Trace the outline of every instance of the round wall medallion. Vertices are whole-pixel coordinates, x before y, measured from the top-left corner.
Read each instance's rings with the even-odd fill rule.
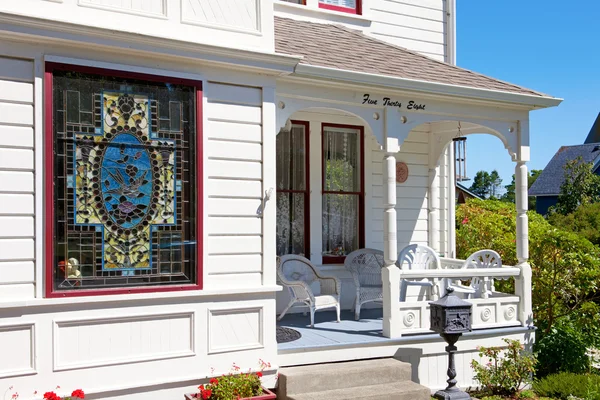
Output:
[[[482,321],[486,322],[489,321],[492,315],[492,313],[491,309],[486,307],[481,313],[481,317]]]
[[[514,317],[515,319],[516,311],[515,307],[511,306],[504,311],[504,315],[506,320],[512,320]]]
[[[409,173],[408,167],[406,163],[402,162],[397,162],[396,165],[396,182],[399,183],[403,183],[407,180]]]
[[[414,313],[413,312],[409,312],[404,316],[403,320],[406,327],[410,327],[414,325],[416,320],[416,317]]]

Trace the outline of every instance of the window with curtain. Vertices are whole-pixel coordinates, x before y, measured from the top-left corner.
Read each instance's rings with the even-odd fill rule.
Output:
[[[319,7],[322,8],[351,13],[359,14],[361,13],[360,6],[360,0],[319,0]]]
[[[308,170],[308,155],[307,136],[309,131],[307,122],[293,122],[291,130],[287,131],[283,130],[278,134],[276,144],[277,217],[277,255],[294,254],[309,257],[309,199]]]
[[[322,219],[323,263],[341,263],[346,255],[364,245],[363,233],[364,207],[362,162],[362,142],[363,132],[361,127],[353,127],[323,124],[323,177]]]

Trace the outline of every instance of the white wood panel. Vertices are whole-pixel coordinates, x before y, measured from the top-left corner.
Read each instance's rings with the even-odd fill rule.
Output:
[[[33,150],[29,150],[8,148],[0,148],[0,168],[7,169],[25,169],[32,170],[34,165],[34,154]]]
[[[383,7],[380,9],[371,9],[371,16],[374,24],[378,22],[381,22],[393,24],[400,26],[411,27],[419,29],[437,32],[444,32],[444,27],[445,25],[443,21],[436,20],[432,20],[390,12]],[[377,1],[381,4],[382,0]]]
[[[408,218],[402,218],[402,214],[398,213],[397,224],[398,231],[402,230],[407,231],[406,227],[410,227],[416,231],[428,231],[428,223],[427,219],[415,219],[411,216]],[[384,226],[383,220],[372,220],[370,223],[372,227],[372,231],[378,234],[382,235]]]
[[[217,26],[222,25],[236,30],[259,31],[260,27],[258,12],[258,0],[186,0],[182,2],[182,22],[201,25]]]
[[[33,106],[31,105],[10,103],[0,103],[0,124],[10,124],[29,125],[33,125]]]
[[[241,123],[260,124],[262,120],[262,108],[250,106],[224,103],[211,103],[207,103],[205,112],[209,120],[228,121]]]
[[[208,217],[208,231],[209,235],[246,235],[250,234],[255,235],[262,235],[262,220],[256,216],[254,217]]]
[[[208,238],[208,254],[251,254],[260,253],[262,249],[262,238],[259,236],[242,236],[230,237],[226,236],[216,237],[213,236]]]
[[[399,154],[410,153],[424,154],[428,155],[429,153],[429,147],[427,143],[425,142],[407,142],[409,141],[405,142],[401,145],[401,150]]]
[[[33,82],[34,77],[33,62],[26,60],[2,57],[0,57],[0,78],[2,79],[22,81],[29,82]]]
[[[212,216],[241,216],[256,217],[263,202],[259,199],[233,199],[213,198],[209,198],[207,203],[207,213]]]
[[[209,274],[223,274],[246,273],[252,273],[261,272],[262,268],[262,256],[259,254],[245,254],[241,255],[212,255],[208,257],[207,269]]]
[[[215,140],[208,140],[208,156],[212,159],[217,158],[233,160],[252,161],[262,161],[262,148],[261,144],[253,143],[249,143]]]
[[[397,204],[396,210],[397,216],[397,221],[416,220],[428,220],[428,210],[425,208],[409,209],[401,207],[401,204]],[[383,209],[380,203],[377,208],[374,208],[372,215],[374,221],[383,221]]]
[[[428,55],[444,55],[445,49],[445,44],[434,43],[392,36],[385,34],[376,32],[372,32],[372,36],[373,35],[380,40],[388,41],[392,44],[396,45],[416,51]]]
[[[417,7],[421,7],[430,8],[436,10],[444,10],[444,3],[448,0],[387,0],[389,1],[393,1],[397,3],[400,3]]]
[[[443,6],[443,0],[433,1],[428,2],[428,7],[423,7],[421,3],[412,2],[412,3],[402,0],[376,0],[371,4],[372,10],[378,10],[390,13],[409,16],[422,19],[426,19],[436,21],[444,21]],[[436,7],[431,7],[434,3]]]
[[[375,35],[383,35],[395,38],[400,38],[414,40],[420,42],[428,42],[436,44],[444,44],[444,33],[408,27],[398,26],[394,24],[386,22],[387,23],[373,23],[371,27],[371,33]],[[413,49],[418,50],[416,46]]]
[[[0,325],[0,352],[3,356],[0,365],[0,378],[14,376],[25,375],[35,373],[35,340],[34,327],[33,323],[24,323],[17,325],[10,325],[6,324]]]
[[[209,310],[209,316],[208,320],[209,330],[209,340],[208,353],[211,354],[229,351],[254,349],[264,347],[263,338],[263,312],[262,308],[244,308],[246,309],[216,310]]]
[[[260,88],[250,87],[246,87],[234,85],[209,82],[205,89],[205,95],[209,100],[209,102],[216,102],[227,103],[242,104],[256,106],[262,106],[262,91]]]
[[[229,197],[234,198],[240,197],[249,198],[262,198],[262,185],[260,181],[252,181],[228,179],[208,179],[207,192],[209,196]]]
[[[34,214],[34,196],[30,194],[0,194],[0,214]]]
[[[410,175],[405,182],[397,185],[397,190],[399,191],[406,187],[413,187],[421,188],[427,186],[428,178],[424,176],[416,176]],[[377,187],[382,189],[377,189],[383,191],[381,179],[376,178],[381,178],[381,174],[373,177],[372,182],[372,187],[374,191]],[[378,163],[377,167],[381,167],[382,163]]]
[[[205,131],[208,138],[216,139],[233,140],[253,142],[260,143],[262,140],[262,128],[258,125],[251,125],[220,121],[208,121]]]
[[[30,299],[35,298],[35,287],[34,283],[17,283],[15,284],[6,284],[0,285],[0,300],[9,300]]]
[[[34,233],[34,217],[16,217],[0,216],[0,237],[33,237]]]
[[[262,285],[262,273],[258,272],[247,273],[235,272],[236,273],[220,274],[210,274],[205,281],[207,287],[216,288],[225,288],[229,289],[236,288],[242,288],[257,287]]]
[[[33,172],[7,171],[0,171],[0,192],[33,192],[34,188],[34,176]]]
[[[428,177],[428,166],[423,165],[411,164],[407,164],[409,170],[409,174],[415,176]],[[382,171],[381,168],[377,169],[378,168],[373,168],[372,173],[374,175],[382,175]],[[374,179],[383,179],[378,177]]]
[[[29,127],[11,126],[0,126],[0,146],[25,147],[33,147],[34,136],[33,133],[33,128]]]
[[[218,160],[208,160],[206,171],[207,175],[211,178],[228,178],[249,179],[260,180],[262,177],[262,164],[258,162],[230,161]]]
[[[34,277],[34,263],[31,261],[23,261],[21,262],[0,262],[0,283],[4,284],[11,283],[18,283],[33,282],[35,278]]]
[[[167,0],[131,0],[127,1],[119,0],[78,0],[79,6],[86,7],[90,7],[103,9],[115,12],[121,12],[149,17],[167,17]]]
[[[427,198],[427,188],[423,187],[410,187],[399,184],[397,186],[397,201],[399,202],[405,198]],[[383,186],[373,186],[372,195],[374,199],[376,198],[383,199]],[[381,200],[374,200],[377,201],[383,201]]]
[[[0,239],[0,260],[32,260],[34,257],[34,239]]]
[[[0,101],[16,102],[33,103],[33,84],[26,82],[21,82],[5,80],[0,80]]]
[[[87,319],[76,319],[65,321],[55,321],[53,338],[54,344],[54,370],[62,370],[109,365],[115,365],[143,361],[148,361],[195,355],[194,334],[194,312],[181,312],[157,315],[135,315],[118,317]]]

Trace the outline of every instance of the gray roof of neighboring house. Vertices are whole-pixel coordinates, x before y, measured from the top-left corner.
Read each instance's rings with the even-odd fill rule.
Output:
[[[599,113],[587,137],[584,143],[586,144],[591,143],[600,143],[600,113]]]
[[[275,17],[275,49],[277,53],[303,56],[301,64],[358,72],[383,75],[402,78],[482,89],[494,90],[528,95],[550,97],[545,94],[493,78],[443,62],[425,56],[398,46],[367,36],[360,32],[338,25],[302,21],[279,17]]]
[[[593,162],[596,157],[600,155],[600,144],[596,143],[570,146],[562,146],[557,152],[536,180],[529,190],[529,195],[533,196],[546,195],[559,195],[561,187],[564,181],[564,167],[567,162],[575,159],[581,157],[584,162]]]
[[[457,188],[461,190],[475,198],[480,199],[484,199],[484,198],[474,193],[468,188],[462,184],[458,182],[457,181],[456,186]]]

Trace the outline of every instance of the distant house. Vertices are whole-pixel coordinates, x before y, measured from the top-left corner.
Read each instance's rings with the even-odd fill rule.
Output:
[[[600,172],[598,167],[600,160],[600,136],[595,143],[587,143],[582,145],[562,146],[557,152],[530,188],[529,193],[530,196],[536,196],[536,211],[543,215],[547,214],[549,208],[557,203],[561,187],[564,181],[564,166],[570,161],[581,157],[584,162],[594,162],[594,170],[597,174]],[[588,138],[594,133],[596,127],[596,134],[600,134],[599,130],[600,126],[597,119]]]
[[[587,144],[596,143],[600,143],[600,113],[599,113],[586,139],[584,143]]]
[[[479,199],[483,199],[482,197],[476,194],[471,191],[465,186],[457,182],[456,185],[456,191],[455,189],[456,197],[456,204],[463,204],[465,203],[467,199],[475,198]]]

